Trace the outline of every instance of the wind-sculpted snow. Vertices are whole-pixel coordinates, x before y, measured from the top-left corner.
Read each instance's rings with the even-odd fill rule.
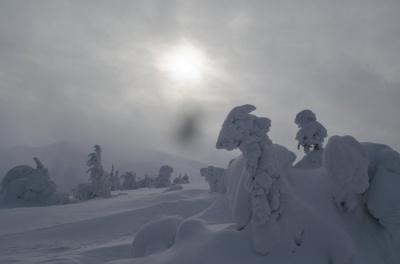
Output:
[[[368,169],[369,163],[367,150],[356,140],[350,136],[332,136],[329,140],[323,155],[323,164],[334,184],[334,190],[333,197],[339,208],[346,210],[352,210],[356,207],[359,198],[356,195],[362,194],[366,191],[369,185]]]
[[[153,219],[148,223],[141,227],[134,239],[131,246],[131,256],[134,258],[142,257],[163,251],[171,247],[175,242],[176,233],[179,226],[184,220],[184,218],[177,216],[171,216],[159,215]]]
[[[1,203],[6,207],[41,206],[45,206],[57,204],[65,204],[69,202],[68,194],[58,192],[56,184],[51,180],[48,171],[39,159],[35,158],[34,159],[38,168],[35,169],[27,165],[18,166],[10,170],[6,175],[1,183],[4,199]]]

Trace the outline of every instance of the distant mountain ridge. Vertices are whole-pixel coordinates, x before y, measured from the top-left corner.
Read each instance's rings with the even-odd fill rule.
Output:
[[[0,149],[0,180],[4,177],[8,170],[19,165],[29,165],[34,167],[33,157],[38,157],[49,170],[50,176],[62,190],[68,191],[79,183],[87,182],[89,177],[86,173],[87,168],[86,163],[89,154],[93,151],[93,147],[71,142],[60,142],[42,147],[30,147],[18,146],[6,149]],[[153,175],[157,175],[159,168],[163,165],[169,165],[174,168],[173,177],[186,173],[193,179],[204,181],[199,172],[200,168],[208,166],[208,165],[197,161],[160,151],[145,149],[133,149],[132,152],[119,152],[114,149],[113,153],[104,148],[102,154],[103,162],[103,166],[106,171],[110,171],[113,163],[115,170],[119,170],[120,175],[127,171],[135,171],[138,177],[144,177],[145,174]]]

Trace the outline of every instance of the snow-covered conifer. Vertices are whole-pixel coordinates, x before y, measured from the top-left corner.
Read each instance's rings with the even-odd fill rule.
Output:
[[[89,168],[86,173],[90,173],[90,179],[93,193],[98,197],[108,198],[111,197],[111,187],[109,182],[108,175],[104,172],[102,164],[101,151],[101,147],[98,145],[94,145],[95,151],[88,155],[89,159],[86,164]]]
[[[295,118],[295,122],[300,129],[296,135],[296,139],[298,142],[298,148],[303,147],[304,151],[307,155],[312,150],[318,150],[323,148],[323,144],[324,140],[327,136],[327,130],[322,124],[317,121],[316,116],[311,110],[303,110],[297,114]]]
[[[181,173],[180,172],[179,176],[174,178],[173,183],[176,184],[186,184],[190,183],[189,180],[189,178],[187,174],[185,172],[185,174],[183,177]]]
[[[171,186],[171,175],[173,171],[173,168],[167,165],[165,165],[161,167],[159,171],[159,175],[155,178],[154,183],[154,187],[157,188],[167,187]]]
[[[50,180],[48,170],[38,158],[33,158],[38,168],[34,169],[28,165],[18,166],[10,170],[6,175],[1,184],[2,190],[5,194],[4,201],[10,205],[8,206],[44,206],[58,204],[65,204],[69,202],[68,195],[58,191],[58,188],[54,182]]]
[[[154,178],[149,175],[145,174],[145,177],[143,179],[139,178],[138,179],[137,183],[138,183],[139,188],[150,188],[154,186]]]
[[[212,166],[208,166],[210,167],[200,169],[200,173],[205,177],[206,183],[207,181],[210,187],[210,192],[221,192],[220,187],[224,172],[225,172],[225,169]]]
[[[122,185],[121,190],[129,190],[138,189],[139,187],[137,183],[136,174],[135,172],[131,171],[129,172],[127,172],[121,176],[124,178],[124,181]]]
[[[110,174],[109,179],[111,187],[111,191],[121,190],[121,184],[118,176],[118,172],[117,170],[114,174],[114,166],[112,163],[112,168]]]
[[[217,149],[223,149],[232,150],[238,148],[242,152],[245,163],[246,179],[242,179],[240,184],[245,188],[237,186],[237,192],[233,210],[233,217],[239,230],[243,229],[251,219],[253,225],[253,244],[256,251],[261,254],[265,254],[270,253],[280,238],[280,229],[277,223],[281,213],[281,195],[278,183],[281,175],[273,148],[272,141],[267,137],[271,123],[270,119],[249,114],[256,109],[253,105],[244,105],[233,108],[225,120],[220,131],[216,145]],[[240,192],[251,192],[251,207],[249,208],[247,203],[248,195]]]
[[[359,198],[358,195],[363,194],[369,186],[369,178],[368,174],[369,160],[367,151],[357,140],[350,136],[332,136],[329,140],[323,154],[323,164],[334,185],[334,190],[333,197],[339,208],[346,211],[350,211],[355,208],[358,203]]]

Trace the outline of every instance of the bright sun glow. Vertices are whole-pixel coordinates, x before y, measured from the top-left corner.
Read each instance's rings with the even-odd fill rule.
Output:
[[[159,65],[161,70],[167,73],[171,77],[175,78],[181,81],[197,81],[202,79],[204,73],[205,67],[205,58],[204,54],[200,50],[193,46],[187,43],[181,45],[162,55]]]

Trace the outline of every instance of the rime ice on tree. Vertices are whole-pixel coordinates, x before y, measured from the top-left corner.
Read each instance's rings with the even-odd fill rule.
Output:
[[[36,164],[36,170],[27,165],[18,166],[8,171],[1,183],[2,191],[0,192],[5,194],[4,199],[7,204],[12,207],[23,206],[44,206],[69,203],[69,196],[65,193],[59,192],[56,184],[51,180],[47,169],[39,159],[35,157],[34,160]]]
[[[341,210],[350,211],[354,209],[358,203],[359,198],[358,195],[364,193],[369,186],[368,167],[369,166],[368,153],[366,149],[356,140],[350,136],[332,136],[329,140],[323,155],[323,164],[334,185],[333,196],[335,201]]]
[[[171,186],[171,173],[173,172],[173,168],[169,166],[165,165],[161,167],[159,171],[159,175],[155,178],[154,183],[154,187],[157,188],[167,187]]]
[[[247,208],[246,199],[246,195],[242,195],[243,199],[237,199],[237,203],[241,203],[242,206],[238,206],[233,209],[233,217],[239,230],[244,228],[251,219],[253,226],[253,242],[255,250],[261,254],[269,254],[281,237],[280,230],[277,222],[280,215],[281,195],[278,183],[280,176],[280,172],[276,165],[277,163],[271,140],[267,137],[271,123],[270,119],[249,114],[257,108],[251,105],[244,105],[233,108],[223,123],[216,145],[217,149],[222,149],[231,150],[239,148],[243,155],[247,177],[244,181],[244,188],[251,193],[251,202],[252,208]],[[236,196],[240,196],[239,192]]]
[[[131,172],[127,172],[123,175],[121,176],[124,178],[124,182],[122,185],[121,190],[129,190],[138,189],[139,187],[137,182],[136,173],[132,171]]]
[[[310,110],[303,110],[296,115],[295,122],[300,129],[296,135],[296,139],[298,142],[298,148],[303,147],[304,151],[307,155],[312,150],[316,150],[323,149],[322,144],[327,136],[327,131],[325,127],[317,121],[315,114]]]
[[[212,166],[208,166],[210,167],[200,169],[201,176],[205,176],[205,181],[209,183],[210,188],[210,192],[218,192],[222,193],[221,186],[220,188],[225,169]]]
[[[101,147],[98,145],[94,145],[95,151],[88,155],[89,159],[86,164],[90,167],[86,173],[90,172],[90,177],[92,190],[96,197],[100,197],[107,198],[111,197],[111,188],[107,174],[104,172],[102,164],[101,153]]]
[[[176,184],[188,184],[190,183],[189,178],[189,177],[186,172],[183,177],[181,173],[180,172],[179,176],[174,178],[173,183]]]
[[[121,190],[121,184],[118,175],[118,169],[114,174],[114,165],[112,165],[111,173],[110,174],[109,179],[111,187],[111,191]]]

